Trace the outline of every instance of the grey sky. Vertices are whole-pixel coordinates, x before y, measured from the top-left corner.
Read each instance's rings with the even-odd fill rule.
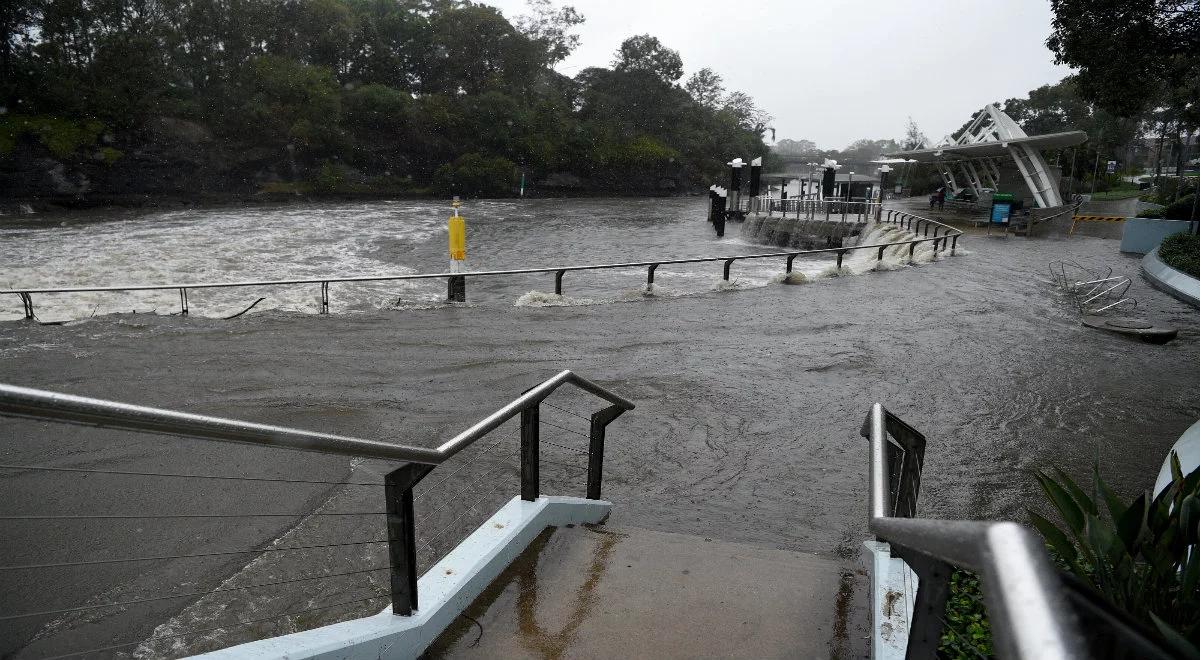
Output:
[[[588,19],[578,32],[583,42],[574,54],[557,68],[569,76],[588,66],[607,66],[623,38],[647,32],[681,53],[687,74],[708,66],[724,77],[727,88],[747,92],[773,117],[778,138],[811,139],[824,148],[842,148],[854,139],[901,137],[909,114],[933,141],[956,129],[984,104],[1026,94],[1031,89],[1060,80],[1070,69],[1053,64],[1053,55],[1043,44],[1050,31],[1051,14],[1048,0],[854,0],[757,0],[726,2],[687,0],[555,0],[556,4],[572,4]],[[511,18],[524,12],[525,0],[486,0]]]

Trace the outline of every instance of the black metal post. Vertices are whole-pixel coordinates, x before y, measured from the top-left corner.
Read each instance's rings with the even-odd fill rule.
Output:
[[[729,259],[725,260],[723,270],[723,280],[728,281],[730,277],[730,268],[735,259]]]
[[[588,465],[586,499],[600,499],[606,426],[625,411],[621,407],[614,405],[592,414],[590,424],[589,460]]]
[[[955,254],[956,246],[958,235],[954,235],[952,238],[952,243],[951,252],[952,256]]]
[[[652,264],[648,266],[647,281],[648,288],[654,284],[654,279],[655,271],[659,264]]]
[[[385,492],[392,606],[394,615],[408,616],[418,609],[415,519],[414,514],[412,489],[434,466],[410,463],[385,475]]]
[[[837,268],[840,270],[842,266],[843,256],[846,251],[837,251]]]
[[[459,275],[452,275],[447,278],[448,287],[447,302],[466,302],[466,283],[465,276]]]
[[[786,272],[790,274],[793,269],[793,261],[798,255],[794,254],[788,256],[786,264]]]
[[[540,404],[521,411],[521,499],[528,501],[535,501],[539,494],[539,466]]]
[[[187,292],[186,288],[180,288],[179,290],[181,305],[181,316],[187,316],[189,313],[188,305]]]
[[[329,311],[329,282],[321,282],[321,313],[326,315]]]
[[[917,658],[936,657],[941,635],[946,602],[948,597],[951,568],[948,564],[916,552],[894,546],[894,553],[901,558],[918,576],[918,587],[910,629],[906,654],[906,658]]]
[[[558,270],[555,274],[555,294],[562,296],[562,279],[565,272],[564,270]]]

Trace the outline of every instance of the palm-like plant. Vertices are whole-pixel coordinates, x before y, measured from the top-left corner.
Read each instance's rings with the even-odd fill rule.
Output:
[[[1183,476],[1177,454],[1172,452],[1170,459],[1172,482],[1154,498],[1145,491],[1129,504],[1122,502],[1100,477],[1098,466],[1093,471],[1093,493],[1091,497],[1063,472],[1055,468],[1053,476],[1040,472],[1036,475],[1041,487],[1065,524],[1065,530],[1030,510],[1030,520],[1068,570],[1089,584],[1113,604],[1158,630],[1165,642],[1183,657],[1200,658],[1200,531],[1200,468]]]

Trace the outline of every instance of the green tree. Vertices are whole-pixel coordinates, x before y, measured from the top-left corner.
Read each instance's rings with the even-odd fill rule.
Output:
[[[682,60],[678,52],[663,45],[657,38],[650,35],[636,35],[625,40],[619,47],[613,62],[613,68],[620,72],[640,71],[649,73],[668,83],[673,83],[679,80],[683,74]]]
[[[1194,0],[1050,0],[1054,16],[1047,46],[1056,54],[1056,61],[1079,69],[1078,81],[1084,97],[1097,103],[1118,116],[1128,117],[1136,115],[1153,105],[1166,91],[1182,87],[1185,81],[1195,79],[1200,68],[1200,3]]]
[[[689,78],[684,87],[691,97],[700,105],[711,110],[719,109],[725,96],[725,90],[722,77],[709,68],[702,68]]]

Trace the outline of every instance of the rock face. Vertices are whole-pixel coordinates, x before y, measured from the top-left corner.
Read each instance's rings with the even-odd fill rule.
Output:
[[[81,147],[68,158],[56,157],[34,138],[23,136],[9,154],[0,154],[0,198],[64,204],[122,202],[131,200],[167,197],[197,198],[250,195],[257,191],[260,181],[278,179],[278,171],[287,161],[287,154],[223,143],[201,124],[181,119],[158,117],[149,121],[140,130],[106,137],[102,143]]]

